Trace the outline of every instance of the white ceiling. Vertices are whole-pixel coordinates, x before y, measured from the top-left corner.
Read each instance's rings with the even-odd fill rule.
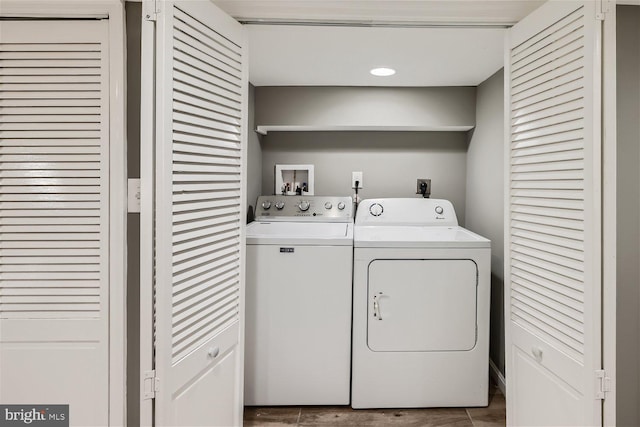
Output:
[[[308,21],[312,20],[329,21],[353,21],[378,23],[399,22],[489,23],[500,23],[510,25],[518,21],[542,4],[544,0],[213,0],[217,5],[233,17],[243,20],[275,19]]]
[[[463,86],[479,84],[501,67],[503,60],[503,29],[379,28],[271,26],[256,25],[249,27],[250,59],[250,82],[257,86],[278,85],[395,86]],[[374,67],[391,67],[398,72],[389,77],[376,77],[368,73]]]
[[[250,59],[250,82],[256,86],[300,85],[308,86],[476,86],[502,67],[504,27],[517,22],[544,1],[514,0],[408,0],[216,0],[217,5],[241,22],[261,22],[260,25],[248,24]],[[398,70],[395,76],[385,78],[370,76],[369,69],[385,65]],[[427,25],[455,24],[464,26],[453,28],[423,28]],[[302,25],[300,24],[337,23],[341,25]]]

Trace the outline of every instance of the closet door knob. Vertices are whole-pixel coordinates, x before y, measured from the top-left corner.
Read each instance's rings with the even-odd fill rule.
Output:
[[[220,348],[218,347],[211,347],[208,351],[207,353],[208,357],[212,359],[216,358],[219,354],[220,352]]]
[[[538,363],[541,363],[543,358],[543,351],[541,348],[537,347],[532,347],[531,351],[535,359]]]

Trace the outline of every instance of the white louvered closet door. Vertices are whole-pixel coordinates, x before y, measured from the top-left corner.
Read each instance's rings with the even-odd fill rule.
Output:
[[[248,88],[244,31],[240,24],[220,11],[211,3],[203,1],[160,2],[157,30],[156,230],[156,373],[161,387],[155,399],[157,425],[240,425],[242,421],[242,301],[244,269],[244,172],[246,107]]]
[[[0,26],[0,401],[4,404],[70,404],[71,425],[104,425],[108,424],[109,252],[109,119],[108,30],[107,21],[1,21]]]
[[[506,228],[506,282],[507,416],[509,425],[582,426],[601,425],[602,404],[598,397],[598,379],[595,372],[601,368],[601,128],[600,42],[601,22],[596,19],[597,1],[549,2],[510,30],[506,64],[507,160],[508,164]]]

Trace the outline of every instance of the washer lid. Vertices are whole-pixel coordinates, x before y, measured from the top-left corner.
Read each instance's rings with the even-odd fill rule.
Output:
[[[353,245],[353,223],[316,223],[294,222],[251,222],[247,227],[246,234],[247,244],[271,244],[275,245],[282,244],[309,245]]]
[[[467,248],[490,247],[490,240],[476,234],[462,227],[456,226],[447,227],[423,226],[356,226],[354,232],[354,247],[366,247],[433,248]]]

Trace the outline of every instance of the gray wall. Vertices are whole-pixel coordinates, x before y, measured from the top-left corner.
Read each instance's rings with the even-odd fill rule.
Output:
[[[432,178],[432,198],[445,198],[451,200],[455,207],[460,223],[465,224],[465,197],[467,134],[462,132],[271,132],[262,140],[262,194],[274,194],[274,164],[315,164],[315,195],[352,195],[351,182],[351,171],[363,171],[363,187],[359,194],[361,198],[386,197],[418,197],[415,192],[417,178]]]
[[[255,204],[257,197],[262,193],[262,155],[261,140],[262,136],[255,132],[255,109],[254,105],[255,101],[255,86],[249,85],[249,107],[247,153],[247,195],[246,206],[252,206],[255,212]]]
[[[256,92],[256,125],[305,126],[325,127],[330,126],[417,126],[421,128],[449,126],[473,126],[475,122],[475,87],[390,88],[386,87],[257,87]]]
[[[503,268],[504,250],[503,244],[504,230],[503,216],[504,194],[504,174],[503,169],[504,147],[503,142],[504,104],[504,72],[500,70],[480,85],[477,90],[476,111],[476,127],[470,134],[470,140],[467,156],[466,201],[466,227],[490,239],[492,243],[491,248],[491,330],[490,357],[503,375],[505,371],[504,314],[504,298]]]
[[[127,341],[127,422],[129,426],[139,425],[139,312],[140,301],[139,297],[140,257],[140,215],[129,213],[127,217]],[[127,165],[129,178],[140,178],[140,53],[141,31],[141,3],[126,2],[127,62]]]
[[[640,426],[640,243],[640,66],[640,6],[617,6],[617,115],[618,119],[617,132],[618,137],[617,156],[618,173],[617,180],[617,360],[617,425],[622,426]]]

